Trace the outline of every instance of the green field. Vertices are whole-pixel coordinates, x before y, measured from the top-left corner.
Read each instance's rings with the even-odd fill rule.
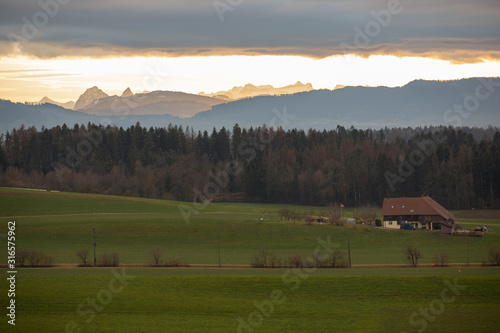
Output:
[[[270,270],[229,270],[159,269],[126,269],[125,274],[130,278],[119,292],[110,293],[109,282],[115,279],[111,269],[25,269],[18,274],[17,319],[16,330],[8,329],[5,320],[0,324],[2,331],[33,332],[64,332],[67,325],[85,332],[237,332],[241,317],[256,332],[415,332],[427,325],[427,332],[495,332],[500,324],[500,319],[497,315],[500,308],[499,268],[463,268],[460,273],[456,268],[346,269],[324,269],[311,272],[278,269]],[[450,289],[444,294],[449,303],[440,302],[443,289],[456,283],[460,288],[455,295]],[[425,308],[431,316],[428,321],[418,312]],[[87,304],[96,299],[96,309]],[[118,289],[119,283],[112,285]],[[242,328],[239,332],[249,332]]]
[[[496,332],[500,324],[500,267],[462,267],[306,269],[196,268],[158,268],[136,267],[116,268],[19,268],[16,283],[16,327],[7,324],[7,317],[0,322],[0,332],[119,332],[413,332],[426,328],[425,332]],[[349,238],[353,265],[403,264],[402,249],[409,244],[419,247],[424,255],[421,263],[432,263],[434,255],[447,252],[452,263],[464,263],[467,259],[467,237],[446,237],[427,231],[388,230],[363,226],[345,227],[280,221],[276,213],[281,205],[239,204],[213,204],[192,215],[188,223],[183,218],[177,202],[69,193],[40,192],[24,190],[0,189],[0,232],[5,236],[8,221],[16,221],[16,246],[43,251],[54,258],[56,264],[77,264],[76,250],[92,247],[92,226],[97,230],[97,253],[117,251],[121,263],[143,265],[148,263],[147,251],[155,246],[163,247],[167,255],[178,254],[185,263],[214,265],[218,264],[218,245],[220,241],[222,265],[248,265],[258,249],[264,246],[285,259],[293,253],[311,257],[319,243],[317,238],[328,239],[346,252]],[[480,263],[487,258],[489,248],[500,244],[500,237],[496,231],[481,238],[468,238],[470,262]],[[2,304],[7,304],[8,285],[4,277],[1,290]],[[494,220],[470,220],[459,222],[475,224],[500,224]],[[115,277],[124,272],[130,278],[122,284]],[[271,220],[261,220],[263,210],[272,212]],[[2,263],[6,262],[6,250],[1,253]],[[345,210],[344,216],[352,216],[352,210]],[[464,286],[453,291],[449,285]],[[321,208],[295,207],[306,210]],[[3,236],[0,244],[6,244]],[[95,299],[95,305],[88,305]]]
[[[119,254],[121,263],[147,265],[150,260],[148,251],[157,245],[165,249],[165,256],[177,255],[187,264],[218,264],[220,242],[221,264],[226,265],[248,265],[253,257],[262,246],[285,260],[294,253],[310,257],[318,244],[318,238],[328,239],[346,253],[348,237],[351,245],[351,259],[353,265],[375,264],[403,264],[402,249],[410,244],[417,246],[423,253],[422,263],[432,264],[435,255],[447,253],[451,262],[462,263],[467,262],[467,239],[463,237],[446,237],[427,231],[413,232],[356,226],[308,225],[303,222],[280,221],[277,211],[283,206],[277,205],[243,204],[212,204],[191,215],[188,223],[182,216],[180,205],[192,205],[169,201],[107,196],[0,189],[0,224],[5,231],[7,221],[16,220],[17,246],[42,251],[54,258],[55,263],[77,264],[78,260],[75,254],[81,248],[92,250],[92,226],[97,228],[97,254],[105,252],[115,252]],[[469,262],[481,263],[488,258],[488,249],[500,243],[500,233],[487,233],[483,238],[469,238]],[[271,212],[271,219],[261,221],[262,211]],[[319,213],[322,208],[299,207],[304,210],[314,209]],[[345,216],[352,215],[352,210],[345,210]],[[6,253],[2,253],[1,257],[5,263]]]

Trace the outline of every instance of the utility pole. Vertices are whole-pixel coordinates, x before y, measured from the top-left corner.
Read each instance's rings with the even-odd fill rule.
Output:
[[[220,244],[220,237],[218,237],[218,264],[220,268],[221,266],[221,259]]]
[[[350,247],[350,243],[348,235],[344,230],[344,234],[347,239],[348,251],[348,256],[349,268],[351,268],[352,267],[351,262]]]
[[[467,266],[469,266],[469,239],[470,235],[467,235]]]
[[[95,225],[93,228],[93,237],[94,243],[93,241],[94,249],[94,267],[96,267],[96,242],[95,229]]]

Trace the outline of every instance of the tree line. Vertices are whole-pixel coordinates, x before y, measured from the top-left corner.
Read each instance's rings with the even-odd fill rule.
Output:
[[[319,131],[261,127],[245,129],[236,125],[230,130],[225,128],[194,132],[193,128],[172,125],[165,128],[144,128],[139,123],[126,129],[90,124],[86,125],[62,126],[41,129],[20,127],[0,136],[0,185],[54,190],[119,195],[187,201],[219,200],[314,205],[323,206],[336,202],[351,206],[373,205],[380,206],[384,197],[429,195],[448,208],[500,208],[500,132],[496,129],[460,128],[446,127],[364,130],[339,126],[335,129]]]

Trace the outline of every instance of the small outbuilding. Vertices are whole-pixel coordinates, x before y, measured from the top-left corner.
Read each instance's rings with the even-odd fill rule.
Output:
[[[438,203],[428,196],[423,197],[395,198],[385,198],[383,204],[382,210],[383,220],[383,227],[390,228],[399,229],[402,223],[408,223],[412,225],[417,229],[436,230],[441,230],[442,233],[451,234],[456,219],[454,215]]]

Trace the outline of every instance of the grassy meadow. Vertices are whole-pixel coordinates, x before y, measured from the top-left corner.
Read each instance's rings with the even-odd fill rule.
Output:
[[[5,317],[0,324],[0,332],[328,332],[416,332],[423,329],[427,332],[496,332],[500,324],[500,267],[422,267],[416,268],[358,267],[350,269],[261,269],[221,267],[163,268],[140,267],[149,263],[148,250],[155,246],[165,248],[165,256],[177,254],[185,263],[213,265],[218,264],[218,242],[223,265],[248,265],[260,247],[264,247],[286,260],[290,254],[312,256],[320,238],[328,239],[346,253],[349,238],[353,265],[386,265],[403,264],[402,249],[411,243],[423,252],[422,263],[432,263],[435,254],[447,253],[452,263],[464,263],[467,259],[467,237],[444,237],[433,232],[389,230],[360,226],[307,225],[303,222],[281,221],[276,213],[281,205],[214,203],[191,215],[188,223],[183,217],[178,205],[193,205],[168,201],[69,193],[45,192],[0,188],[0,232],[5,234],[8,221],[16,221],[16,246],[42,251],[53,257],[56,264],[77,264],[76,251],[82,248],[92,249],[92,226],[97,230],[97,253],[117,251],[123,264],[135,264],[139,267],[99,268],[18,268],[16,287],[16,327],[7,324]],[[500,233],[492,232],[481,238],[470,237],[468,241],[470,262],[480,263],[487,258],[489,249],[500,243]],[[469,219],[460,223],[500,225],[500,220]],[[6,305],[8,285],[4,277],[0,300]],[[264,211],[271,212],[271,220],[260,220]],[[6,251],[1,251],[1,264],[6,263]],[[294,207],[304,210],[323,210],[315,207]],[[343,216],[352,216],[352,210],[346,209]],[[442,301],[444,288],[447,302]],[[6,244],[3,236],[0,244]]]
[[[462,263],[467,262],[467,239],[463,237],[444,237],[433,232],[390,230],[360,226],[338,226],[313,224],[309,225],[302,222],[281,221],[277,212],[282,205],[242,204],[216,203],[191,212],[188,221],[182,216],[192,205],[169,201],[70,193],[42,192],[23,190],[0,189],[0,223],[4,231],[8,221],[16,220],[17,246],[42,251],[53,257],[55,263],[78,264],[77,251],[85,247],[93,253],[92,227],[96,226],[97,240],[97,256],[104,252],[117,252],[120,257],[120,263],[146,265],[151,261],[147,251],[156,246],[162,247],[166,257],[177,254],[183,262],[190,264],[218,264],[220,243],[221,261],[222,265],[248,265],[253,257],[262,246],[285,260],[291,255],[311,256],[318,245],[318,238],[330,238],[333,243],[346,253],[348,238],[350,242],[352,265],[379,264],[403,264],[402,249],[411,243],[423,252],[422,263],[432,263],[436,254],[447,253],[451,262]],[[469,238],[469,262],[481,263],[488,258],[488,249],[500,243],[500,233],[487,233],[483,238]],[[462,223],[475,223],[494,224],[500,221],[490,220],[468,221]],[[323,209],[316,207],[295,207],[305,211],[315,210],[318,214]],[[263,212],[271,212],[271,220],[261,220]],[[343,216],[352,216],[352,209],[346,209]],[[1,253],[4,261],[7,253]]]
[[[16,332],[65,332],[79,329],[83,332],[384,332],[415,332],[425,326],[427,332],[494,332],[500,324],[500,319],[496,314],[500,309],[499,269],[495,267],[483,268],[462,268],[460,273],[456,268],[384,269],[379,268],[323,269],[308,273],[282,269],[252,270],[220,270],[128,268],[124,272],[129,279],[121,291],[108,298],[105,292],[114,278],[113,269],[26,269],[18,274],[17,323]],[[429,309],[439,302],[443,288],[447,288],[447,282],[461,287],[457,295],[450,292],[446,296],[455,298],[440,308],[433,308],[433,320],[426,321],[419,313],[420,309]],[[2,331],[15,331],[1,322]],[[238,328],[241,324],[239,317],[250,329]],[[96,309],[89,306],[89,301],[96,300]]]

